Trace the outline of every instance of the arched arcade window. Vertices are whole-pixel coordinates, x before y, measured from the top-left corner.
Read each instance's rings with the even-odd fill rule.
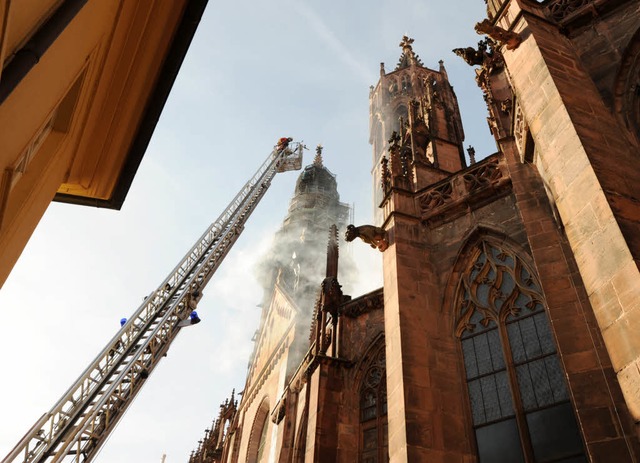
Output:
[[[482,240],[470,253],[469,265],[463,269],[457,291],[457,334],[461,343],[469,399],[479,459],[481,463],[555,462],[570,463],[586,462],[582,441],[577,425],[547,315],[542,292],[535,276],[515,253],[499,244]]]
[[[385,347],[383,343],[374,354],[364,374],[360,390],[360,463],[388,463],[388,440],[387,417],[386,373],[385,354]]]

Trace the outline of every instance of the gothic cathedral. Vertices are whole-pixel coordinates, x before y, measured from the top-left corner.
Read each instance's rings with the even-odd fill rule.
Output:
[[[472,149],[466,162],[463,130],[456,97],[442,62],[436,71],[423,65],[409,37],[402,38],[400,61],[392,71],[381,65],[379,82],[370,91],[370,142],[373,147],[375,224],[346,227],[347,207],[339,201],[335,178],[322,164],[321,150],[300,176],[287,218],[275,241],[273,255],[265,261],[265,300],[256,346],[240,402],[234,395],[222,405],[219,415],[189,463],[220,462],[342,462],[517,463],[640,462],[640,4],[637,0],[485,0],[489,17],[475,26],[483,37],[477,46],[453,50],[474,69],[488,107],[488,121],[498,149],[476,162]],[[352,299],[341,288],[354,264],[337,255],[344,230],[348,241],[360,239],[383,255],[384,288]]]

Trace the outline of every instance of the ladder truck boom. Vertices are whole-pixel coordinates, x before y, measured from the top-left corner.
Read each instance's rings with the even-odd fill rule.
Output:
[[[118,332],[47,414],[43,415],[4,459],[1,463],[88,462],[93,459],[150,374],[167,351],[181,328],[189,324],[188,320],[202,296],[202,291],[244,229],[244,225],[268,189],[276,172],[301,169],[304,144],[291,143],[286,146],[278,145],[217,219],[209,227],[160,285],[144,301]]]

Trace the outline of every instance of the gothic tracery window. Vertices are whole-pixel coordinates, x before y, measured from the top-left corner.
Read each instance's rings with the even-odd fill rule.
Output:
[[[516,254],[491,242],[483,241],[471,252],[470,263],[463,272],[457,291],[458,311],[457,334],[460,340],[464,362],[468,394],[480,463],[555,462],[572,463],[585,462],[583,447],[550,327],[540,287],[535,277]]]
[[[388,463],[387,397],[386,392],[386,381],[385,348],[383,344],[376,352],[364,375],[360,390],[360,436],[360,463]]]
[[[615,89],[616,101],[614,103],[619,114],[627,128],[640,140],[640,28],[635,33],[623,55],[619,68],[619,72]]]

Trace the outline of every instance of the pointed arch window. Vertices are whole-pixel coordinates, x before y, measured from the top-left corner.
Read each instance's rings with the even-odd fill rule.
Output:
[[[387,417],[386,373],[385,348],[383,343],[377,350],[364,375],[360,390],[360,463],[388,463],[388,440]]]
[[[266,461],[266,456],[265,451],[267,436],[268,426],[266,420],[263,425],[258,445],[256,460],[259,463]]]
[[[407,92],[410,88],[411,90],[411,82],[409,76],[405,75],[401,77],[401,87],[403,92]]]
[[[269,425],[268,419],[269,411],[268,401],[264,399],[259,408],[256,414],[250,436],[247,452],[247,457],[246,461],[249,463],[261,463],[267,461],[268,438],[267,440]]]
[[[460,340],[464,362],[468,394],[480,463],[556,462],[569,463],[586,462],[582,441],[575,418],[548,319],[541,290],[536,278],[516,254],[496,243],[482,241],[471,253],[470,263],[462,273],[457,292],[458,317],[456,333]]]

